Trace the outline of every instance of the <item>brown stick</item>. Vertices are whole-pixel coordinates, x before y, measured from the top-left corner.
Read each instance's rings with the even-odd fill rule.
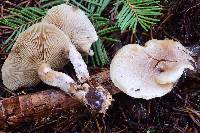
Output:
[[[0,128],[6,128],[12,126],[17,126],[23,124],[21,123],[29,122],[44,121],[44,119],[47,119],[57,113],[65,113],[70,111],[68,110],[74,109],[83,108],[83,104],[82,104],[73,98],[67,95],[61,91],[57,91],[53,89],[52,89],[44,91],[38,92],[32,94],[22,95],[22,96],[6,98],[0,101]],[[117,94],[115,93],[121,92],[115,87],[114,87],[109,78],[109,72],[110,71],[106,70],[91,77],[90,83],[94,85],[94,87],[96,83],[100,84],[112,94]]]
[[[77,100],[75,100],[69,96],[62,92],[51,89],[49,90],[48,90],[31,94],[24,95],[16,97],[5,98],[5,99],[0,101],[0,128],[6,128],[12,126],[17,126],[23,123],[27,122],[36,121],[40,121],[46,119],[50,116],[56,113],[60,112],[64,112],[73,108],[77,108],[82,106],[81,105]]]

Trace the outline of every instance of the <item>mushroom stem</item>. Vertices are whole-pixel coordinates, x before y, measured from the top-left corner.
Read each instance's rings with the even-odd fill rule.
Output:
[[[111,106],[112,97],[109,92],[99,85],[97,86],[93,86],[93,85],[89,83],[79,84],[81,85],[76,84],[74,80],[71,77],[64,73],[55,71],[51,69],[50,65],[46,63],[42,63],[39,68],[38,70],[38,74],[41,80],[45,83],[51,86],[58,87],[62,90],[69,94],[69,95],[74,97],[89,107],[94,110],[98,110],[101,113],[105,113],[105,112],[108,108],[110,104]]]
[[[72,64],[74,67],[76,74],[77,77],[81,83],[82,83],[88,80],[89,78],[89,73],[87,69],[87,66],[84,61],[81,55],[77,50],[74,45],[70,45],[69,48],[70,46],[69,51],[69,59]]]
[[[69,85],[75,83],[75,82],[71,77],[64,73],[52,70],[49,64],[45,63],[42,63],[39,68],[38,70],[38,74],[41,80],[45,83],[51,86],[62,88],[64,88],[64,91],[68,92],[68,88],[71,86]]]

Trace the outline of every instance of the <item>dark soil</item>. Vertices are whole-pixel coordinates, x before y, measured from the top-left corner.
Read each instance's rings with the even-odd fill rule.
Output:
[[[27,123],[21,128],[13,130],[13,132],[57,132],[116,132],[120,133],[123,132],[127,132],[170,133],[175,133],[179,132],[184,133],[196,133],[200,132],[200,78],[199,69],[195,72],[189,72],[181,78],[179,82],[173,90],[168,94],[160,98],[156,98],[151,100],[134,99],[122,93],[113,96],[115,100],[105,116],[104,118],[101,114],[94,115],[85,109],[80,110],[70,115],[59,115],[61,116],[42,125],[35,125],[31,123]],[[110,57],[111,58],[119,48],[126,44],[135,43],[143,44],[151,38],[162,39],[168,38],[180,41],[185,46],[195,51],[194,58],[200,62],[200,39],[200,0],[161,0],[161,5],[163,6],[162,15],[157,18],[161,20],[159,24],[153,26],[149,32],[145,32],[139,28],[137,32],[133,33],[128,31],[121,33],[117,33],[117,35],[120,39],[121,43],[110,45],[106,47]],[[13,0],[12,2],[2,1],[0,4],[1,17],[8,15],[6,11],[8,7],[26,6],[31,5],[38,6],[37,0]],[[0,25],[0,45],[9,36],[12,31],[6,27]],[[15,95],[17,93],[12,93],[4,88],[1,80],[0,85],[0,98],[3,98]],[[3,53],[2,49],[0,65],[2,65],[7,53]],[[32,89],[29,88],[27,92],[28,92]]]

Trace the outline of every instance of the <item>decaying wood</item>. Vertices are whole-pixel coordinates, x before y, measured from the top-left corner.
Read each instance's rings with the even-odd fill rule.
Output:
[[[0,128],[4,128],[12,126],[17,126],[23,124],[21,123],[30,122],[36,122],[43,121],[54,115],[58,113],[64,113],[68,112],[73,109],[84,108],[83,104],[82,104],[75,99],[64,93],[64,92],[53,89],[49,89],[49,90],[38,92],[31,94],[23,95],[16,97],[14,97],[6,98],[0,101]],[[112,94],[116,94],[116,93],[120,92],[111,82],[109,76],[109,72],[110,71],[106,70],[104,71],[99,73],[91,77],[90,83],[94,85],[94,87],[96,83],[100,84]]]
[[[4,128],[12,126],[16,126],[26,122],[36,121],[40,121],[46,119],[47,119],[56,113],[61,113],[66,112],[66,111],[71,109],[80,107],[81,105],[78,101],[73,99],[69,96],[65,94],[62,92],[51,89],[45,91],[39,92],[32,94],[24,95],[16,97],[5,98],[5,99],[0,101],[0,128]]]

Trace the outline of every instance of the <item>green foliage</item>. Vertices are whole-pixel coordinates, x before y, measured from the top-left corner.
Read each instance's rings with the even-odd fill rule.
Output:
[[[70,0],[69,3],[75,6],[77,6],[81,8],[83,10],[88,14],[97,14],[101,15],[103,11],[107,6],[110,2],[112,0]]]
[[[13,8],[9,9],[10,16],[0,19],[0,24],[5,25],[13,29],[14,30],[13,32],[7,39],[4,43],[3,50],[4,48],[5,52],[9,52],[13,45],[20,33],[24,31],[33,24],[39,22],[41,19],[45,14],[46,13],[45,10],[39,8],[31,7],[27,7],[25,8]]]
[[[161,10],[160,6],[158,6],[159,1],[157,0],[121,0],[116,3],[117,6],[122,5],[122,8],[120,12],[118,13],[117,18],[117,24],[120,28],[122,31],[128,29],[126,28],[132,29],[133,32],[135,32],[138,25],[139,24],[143,29],[147,31],[150,27],[151,25],[156,23],[156,22],[160,20],[153,18],[153,17],[161,14],[160,11]]]
[[[117,26],[111,25],[109,23],[109,19],[108,19],[104,17],[100,16],[100,14],[92,14],[89,16],[91,21],[97,30],[97,33],[99,37],[99,40],[92,45],[92,48],[94,52],[94,56],[92,58],[92,62],[94,66],[102,66],[108,63],[109,60],[103,44],[106,41],[113,42],[117,42],[118,40],[110,36],[109,33],[115,32],[115,31],[119,30]]]
[[[107,53],[101,40],[101,39],[97,40],[92,46],[92,48],[95,52],[94,51],[94,56],[91,58],[93,66],[102,66],[108,63],[108,58]]]
[[[41,4],[40,8],[47,9],[51,8],[52,7],[57,5],[62,4],[68,1],[69,0],[40,0]]]

